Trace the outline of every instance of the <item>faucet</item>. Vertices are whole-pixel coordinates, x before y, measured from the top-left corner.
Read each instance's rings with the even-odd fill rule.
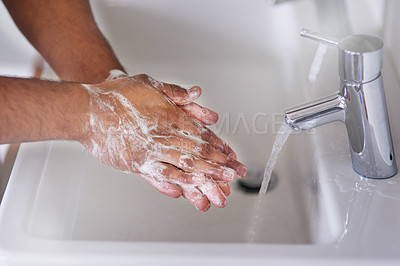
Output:
[[[341,39],[327,37],[309,30],[303,29],[300,35],[338,48],[339,52],[339,67],[340,87],[339,92],[321,99],[287,109],[285,113],[285,122],[294,130],[305,130],[336,121],[344,122],[347,130],[353,169],[362,176],[377,179],[382,179],[392,177],[397,173],[397,169],[384,93],[381,71],[383,63],[383,43],[379,38],[367,35],[351,35]]]

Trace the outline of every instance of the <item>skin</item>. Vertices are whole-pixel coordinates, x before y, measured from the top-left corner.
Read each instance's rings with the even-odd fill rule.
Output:
[[[153,86],[147,75],[138,75],[133,77],[125,77],[85,87],[80,84],[31,79],[0,77],[0,105],[2,109],[0,116],[0,143],[22,142],[61,139],[78,141],[103,162],[119,170],[137,173],[158,190],[167,195],[175,198],[183,196],[198,209],[202,211],[208,210],[211,202],[220,207],[224,207],[230,191],[228,183],[234,180],[237,175],[243,177],[246,173],[246,167],[236,160],[234,151],[199,120],[187,114],[168,97],[165,93],[176,85],[159,83],[158,87]],[[130,109],[123,105],[121,101],[116,101],[115,95],[124,97],[141,118],[141,123],[148,128],[157,125],[148,135],[139,124],[139,119],[130,113]],[[140,166],[150,160],[157,174],[153,175],[141,170]],[[188,92],[189,97],[197,97],[197,87]],[[151,142],[144,145],[141,136],[145,136]],[[98,146],[95,153],[93,143]],[[103,106],[112,106],[107,110]],[[93,100],[95,95],[98,101]]]
[[[150,184],[163,193],[172,197],[178,197],[182,195],[197,208],[204,211],[209,208],[211,202],[220,208],[226,205],[226,195],[229,195],[229,188],[226,182],[232,182],[238,174],[244,176],[245,167],[237,161],[231,148],[201,123],[189,116],[174,103],[160,90],[151,83],[147,75],[138,75],[105,82],[88,88],[91,93],[91,112],[95,111],[90,120],[91,126],[90,133],[85,135],[81,143],[99,159],[105,163],[123,171],[134,172],[139,174]],[[143,167],[151,162],[151,171]]]
[[[173,84],[161,83],[145,75],[118,78],[114,80],[104,81],[109,75],[111,69],[124,70],[111,48],[97,27],[87,1],[51,0],[32,1],[24,0],[2,0],[21,31],[57,73],[62,82],[4,77],[0,77],[0,143],[8,143],[59,139],[79,141],[100,160],[120,170],[138,173],[150,184],[162,193],[175,198],[183,196],[200,211],[208,210],[211,202],[220,208],[226,206],[226,197],[230,192],[229,184],[236,176],[243,177],[247,174],[245,166],[238,162],[235,154],[231,148],[206,127],[217,122],[218,114],[193,102],[201,95],[201,89],[196,86],[188,90]],[[138,117],[133,116],[131,110],[115,99],[115,95],[122,97],[134,108],[144,124],[158,126],[148,134],[139,127]],[[150,159],[156,174],[150,174],[144,170],[143,164]],[[144,150],[139,136],[144,136],[150,140]],[[129,135],[115,126],[121,122],[123,127],[131,129]],[[103,103],[114,106],[109,109],[100,108]],[[110,141],[116,146],[125,144],[117,149],[109,145]],[[89,86],[83,86],[79,83],[93,84]],[[102,125],[102,132],[95,125]]]
[[[3,0],[4,3],[15,23],[32,45],[36,48],[57,74],[61,80],[82,83],[98,83],[103,81],[108,77],[110,69],[117,69],[124,70],[108,43],[103,36],[97,26],[92,14],[88,1],[80,0],[38,0],[34,1],[28,0]]]

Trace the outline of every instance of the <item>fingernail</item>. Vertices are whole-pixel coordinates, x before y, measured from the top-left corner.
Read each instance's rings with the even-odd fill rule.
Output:
[[[208,124],[215,124],[218,120],[219,119],[218,114],[211,112],[209,112],[207,116],[206,114]]]
[[[215,204],[217,207],[222,208],[226,206],[227,204],[227,200],[225,196],[223,199],[219,199]]]
[[[234,155],[236,154],[230,153],[228,155],[228,159],[232,160],[236,160],[238,158]]]
[[[192,87],[188,92],[189,96],[192,98],[196,97],[198,96],[200,92],[200,88],[196,86],[197,87]]]
[[[232,169],[228,169],[223,172],[223,176],[228,180],[226,181],[232,181],[234,180],[236,176],[236,172]]]
[[[202,108],[201,113],[204,115],[208,115],[210,113],[208,109],[204,108]]]
[[[228,202],[226,198],[223,202],[222,201],[220,207],[225,207],[226,206]]]
[[[228,157],[233,159],[236,160],[237,160],[237,155],[233,152],[232,152],[228,154]]]
[[[247,168],[244,166],[241,165],[237,167],[237,169],[238,175],[242,178],[244,178],[246,176],[247,172]]]
[[[197,210],[204,212],[210,209],[211,205],[211,203],[203,199],[199,199],[195,201],[194,205]]]

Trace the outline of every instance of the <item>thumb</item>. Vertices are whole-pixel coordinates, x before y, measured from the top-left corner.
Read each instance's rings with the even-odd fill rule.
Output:
[[[177,105],[184,105],[192,102],[199,98],[201,94],[201,88],[198,86],[180,86],[175,84],[171,84],[160,82],[152,78],[148,78],[153,87],[157,88],[161,91],[167,96]]]

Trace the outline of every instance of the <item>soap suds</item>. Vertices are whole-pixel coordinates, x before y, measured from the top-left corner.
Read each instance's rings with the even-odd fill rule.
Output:
[[[127,74],[126,73],[122,71],[117,69],[114,69],[110,71],[109,76],[106,80],[114,80],[120,78],[127,77]]]
[[[93,155],[101,161],[124,172],[135,172],[139,174],[160,191],[173,190],[170,179],[162,174],[167,166],[160,162],[165,156],[162,151],[174,149],[183,152],[177,147],[166,145],[154,140],[165,136],[157,134],[159,125],[137,110],[133,104],[124,95],[114,90],[106,91],[94,85],[82,84],[90,96],[90,107],[89,122],[86,126],[91,137],[84,145]],[[194,183],[190,184],[177,180],[172,183],[194,193],[200,200],[204,194],[213,202],[222,207],[226,204],[226,198],[221,201],[215,192],[220,188],[213,180],[197,173],[187,173]],[[208,143],[203,140],[192,135],[188,132],[178,129],[176,133],[198,144],[197,151],[201,151],[201,144]],[[184,153],[179,159],[179,164],[186,168],[193,164],[194,155]],[[112,70],[108,80],[126,77],[126,74],[118,70]],[[148,88],[151,86],[139,78],[127,77],[132,81],[140,83]],[[152,86],[163,86],[152,78],[150,81]],[[200,133],[206,129],[202,129]]]
[[[148,79],[152,85],[156,88],[160,90],[162,90],[162,88],[163,88],[165,84],[164,83],[157,80],[151,77],[148,77]],[[197,87],[194,85],[180,85],[176,84],[176,86],[180,87],[188,91],[194,87]]]
[[[188,154],[185,154],[181,156],[179,161],[179,165],[185,168],[189,168],[191,164],[192,165],[193,165],[194,157]]]

